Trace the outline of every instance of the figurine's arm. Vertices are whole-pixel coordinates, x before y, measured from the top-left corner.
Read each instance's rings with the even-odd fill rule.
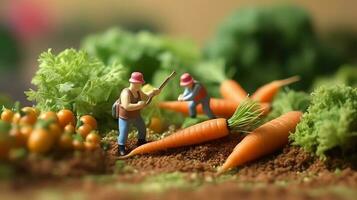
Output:
[[[196,83],[192,91],[191,92],[187,92],[185,96],[185,93],[182,98],[184,101],[189,101],[194,99],[201,87],[200,84],[198,84]]]
[[[150,98],[149,97],[156,95],[158,95],[160,92],[160,90],[156,88],[154,88],[151,92],[147,93],[144,92],[140,90],[141,99],[145,101],[146,101]]]
[[[179,101],[184,101],[183,98],[183,96],[186,96],[189,92],[188,88],[187,90],[186,88],[183,93],[179,95],[178,100]]]
[[[145,101],[140,101],[137,103],[130,103],[130,96],[128,91],[127,90],[123,90],[120,97],[121,99],[121,105],[125,110],[130,111],[138,110],[144,107],[145,105]]]
[[[149,97],[150,93],[146,93],[140,90],[140,92],[139,90],[140,96],[142,101],[147,101]]]
[[[189,90],[187,89],[185,89],[182,95],[183,96],[187,96],[189,92]]]

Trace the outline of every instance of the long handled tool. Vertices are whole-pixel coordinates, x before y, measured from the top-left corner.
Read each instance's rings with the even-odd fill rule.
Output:
[[[174,70],[162,83],[159,87],[158,89],[161,90],[166,86],[170,79],[172,79],[176,74],[176,73]],[[146,102],[146,106],[147,105],[151,102],[153,97],[155,96],[153,95],[151,96],[150,96]]]

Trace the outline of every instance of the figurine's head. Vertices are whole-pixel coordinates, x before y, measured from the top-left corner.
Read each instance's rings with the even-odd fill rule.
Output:
[[[131,78],[129,79],[129,83],[130,82],[132,87],[135,89],[140,89],[140,88],[145,82],[143,76],[143,74],[139,72],[134,72],[131,74]]]
[[[180,80],[180,85],[184,87],[190,87],[188,88],[192,87],[193,83],[194,83],[194,79],[192,77],[189,73],[183,73],[185,74],[181,75]]]

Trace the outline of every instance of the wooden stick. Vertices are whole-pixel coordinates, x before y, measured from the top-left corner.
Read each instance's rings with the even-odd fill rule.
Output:
[[[176,73],[174,70],[161,84],[159,87],[159,90],[161,90],[166,86],[170,79],[172,79],[176,74]],[[151,96],[150,96],[146,102],[146,105],[150,103],[151,102],[153,97],[155,96],[153,95]]]

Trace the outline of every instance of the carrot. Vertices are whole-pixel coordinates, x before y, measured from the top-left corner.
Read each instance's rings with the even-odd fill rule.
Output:
[[[172,148],[193,145],[198,144],[216,139],[221,138],[228,135],[230,131],[238,131],[240,132],[249,130],[257,124],[261,115],[262,111],[258,107],[256,102],[250,101],[245,101],[238,107],[232,118],[228,119],[223,118],[213,119],[200,123],[179,131],[171,135],[160,140],[149,143],[138,147],[132,151],[127,155],[120,158],[127,158],[138,154],[142,154]]]
[[[238,103],[245,99],[248,95],[247,93],[235,80],[227,79],[222,82],[220,86],[220,93],[224,99],[233,100],[231,101],[238,102]]]
[[[220,99],[211,98],[210,101],[210,107],[213,113],[217,116],[225,118],[228,118],[232,116],[237,108],[239,104],[239,103],[230,100]],[[189,102],[183,101],[165,101],[159,103],[159,108],[164,109],[182,113],[186,115],[190,114],[189,113]],[[261,103],[260,106],[261,106],[263,110],[263,114],[267,114],[269,112],[270,108],[270,104],[265,103]],[[202,105],[198,105],[197,109],[197,113],[199,114],[203,114],[204,113],[202,107]]]
[[[291,111],[279,117],[264,124],[256,129],[252,132],[247,135],[234,149],[223,165],[219,168],[218,173],[220,174],[234,167],[241,165],[265,155],[269,154],[281,148],[288,143],[288,137],[290,132],[294,131],[296,126],[299,122],[303,112],[297,111]]]
[[[282,87],[300,80],[299,76],[294,76],[289,78],[281,80],[276,80],[262,86],[255,91],[251,97],[254,100],[261,102],[271,103],[274,97],[281,87]]]

